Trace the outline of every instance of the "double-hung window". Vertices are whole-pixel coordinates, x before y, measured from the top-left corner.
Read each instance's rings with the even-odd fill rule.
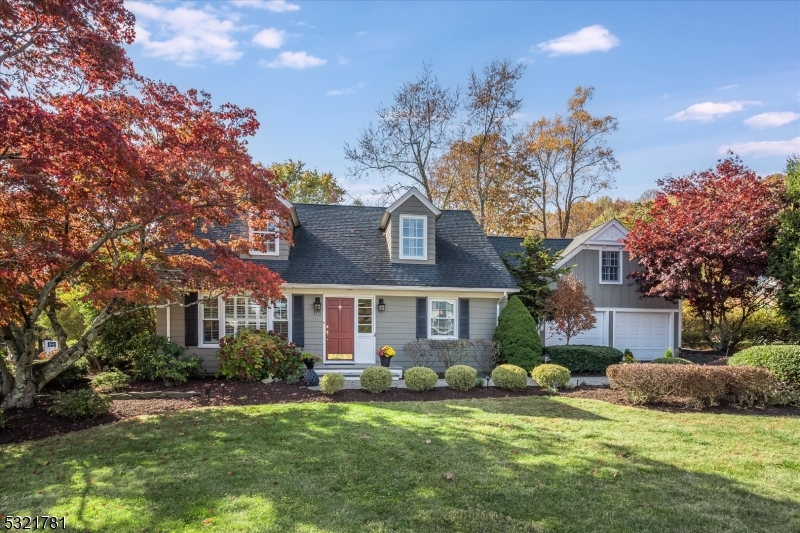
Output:
[[[251,241],[263,241],[265,246],[265,252],[258,250],[251,250],[251,255],[279,255],[279,236],[275,223],[270,223],[266,229],[259,230],[251,228],[250,232],[251,236],[250,237]]]
[[[431,299],[429,302],[429,327],[430,325],[429,336],[430,339],[456,339],[456,300],[443,300]]]
[[[399,255],[401,259],[410,259],[427,260],[427,216],[400,215],[400,248]]]
[[[621,283],[621,251],[601,251],[600,279],[600,283]]]
[[[274,302],[271,307],[263,307],[254,300],[243,296],[232,296],[226,299],[216,298],[202,302],[200,306],[202,345],[218,345],[221,335],[232,336],[245,327],[256,329],[271,330],[280,335],[289,336],[288,302],[285,298]]]

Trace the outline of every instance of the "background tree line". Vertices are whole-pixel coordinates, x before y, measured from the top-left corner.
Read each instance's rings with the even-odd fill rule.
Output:
[[[390,106],[377,108],[378,120],[364,129],[354,145],[345,144],[345,157],[351,164],[348,171],[358,179],[378,175],[385,185],[374,192],[387,202],[414,185],[435,204],[442,209],[467,209],[473,212],[481,227],[490,235],[523,235],[532,231],[544,237],[566,237],[574,235],[576,226],[585,227],[591,199],[614,186],[614,174],[620,167],[607,143],[608,136],[619,127],[613,116],[593,116],[586,108],[594,93],[593,87],[577,87],[568,101],[565,116],[545,117],[520,127],[516,124],[524,101],[517,93],[517,85],[524,75],[525,66],[505,58],[487,63],[481,70],[470,72],[465,93],[458,88],[442,87],[428,63],[419,78],[400,87]],[[592,222],[611,207],[604,205],[600,213],[592,211]]]

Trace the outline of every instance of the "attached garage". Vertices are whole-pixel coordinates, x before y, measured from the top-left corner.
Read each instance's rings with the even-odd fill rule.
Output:
[[[670,336],[671,328],[670,319],[674,314],[663,312],[615,312],[613,327],[613,346],[621,350],[630,349],[637,360],[652,360],[663,356],[666,350],[671,347]]]

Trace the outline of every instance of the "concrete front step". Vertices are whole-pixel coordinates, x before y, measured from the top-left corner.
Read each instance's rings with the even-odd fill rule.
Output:
[[[379,366],[377,365],[315,365],[314,370],[320,377],[326,374],[335,373],[339,373],[343,375],[346,381],[358,381],[363,371],[371,366]],[[387,368],[393,373],[393,380],[397,381],[402,378],[403,371],[402,367],[390,367]]]

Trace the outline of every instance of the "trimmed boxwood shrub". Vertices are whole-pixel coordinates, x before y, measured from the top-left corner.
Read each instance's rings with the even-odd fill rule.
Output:
[[[53,394],[54,403],[49,409],[49,411],[59,416],[75,419],[84,418],[95,418],[107,413],[111,403],[111,399],[106,396],[99,394],[91,389],[81,389],[65,392],[57,392]]]
[[[329,374],[324,374],[319,381],[320,390],[325,394],[332,395],[338,392],[344,388],[345,380],[344,376],[339,373],[331,373]]]
[[[661,364],[693,364],[691,361],[684,359],[676,357],[663,357],[650,361],[650,363]]]
[[[526,388],[528,383],[527,379],[528,377],[526,370],[515,365],[504,364],[495,368],[492,372],[491,377],[494,384],[498,387],[505,390],[522,390]]]
[[[116,391],[127,387],[130,382],[130,378],[118,369],[115,368],[98,374],[92,379],[91,385],[94,390],[100,393],[107,393]]]
[[[445,375],[445,379],[449,387],[456,390],[465,391],[472,389],[476,384],[477,376],[477,372],[474,368],[464,365],[455,365],[446,370]]]
[[[361,387],[372,393],[379,393],[387,391],[391,387],[393,376],[392,372],[387,368],[380,366],[373,366],[365,369],[362,373],[360,379]]]
[[[739,352],[728,359],[728,365],[735,366],[748,366],[764,368],[772,372],[779,381],[793,385],[800,385],[800,345],[765,345],[752,347]]]
[[[511,364],[518,366],[528,371],[542,363],[542,345],[537,330],[536,322],[526,307],[517,296],[513,296],[500,314],[497,326],[494,333],[494,340],[498,346],[500,363]]]
[[[571,373],[588,374],[604,374],[610,365],[622,362],[623,354],[619,349],[603,346],[581,345],[564,345],[562,346],[548,346],[544,348],[544,354],[549,358],[549,362],[566,367]]]
[[[532,371],[531,376],[540,387],[552,390],[556,387],[562,388],[570,385],[570,371],[566,368],[562,366],[554,364],[544,364],[537,367]]]
[[[407,389],[415,392],[424,392],[433,389],[438,379],[437,373],[431,369],[426,367],[413,367],[404,372],[405,385],[406,384]]]

